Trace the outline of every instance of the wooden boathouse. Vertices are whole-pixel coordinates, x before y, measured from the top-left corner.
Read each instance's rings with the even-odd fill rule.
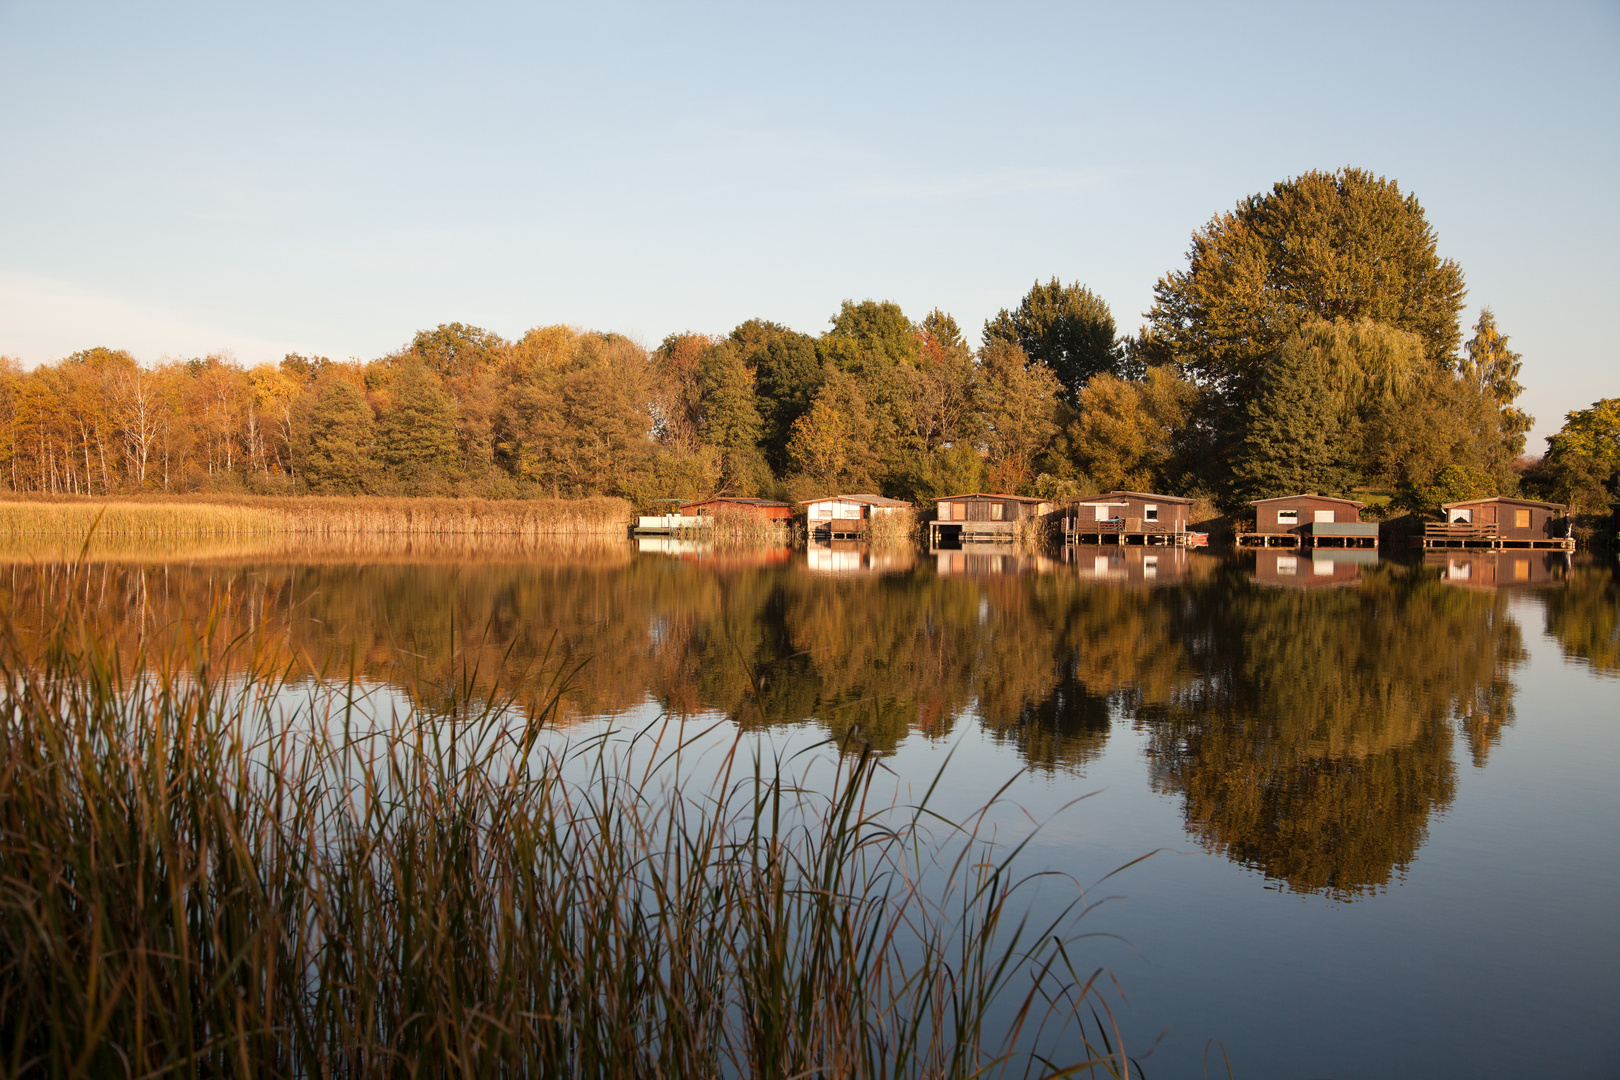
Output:
[[[728,497],[717,496],[706,499],[680,504],[679,513],[684,516],[713,516],[718,513],[734,513],[752,515],[768,521],[788,522],[793,516],[793,506],[788,502],[758,498]]]
[[[1564,505],[1502,496],[1495,496],[1441,505],[1442,520],[1426,522],[1421,544],[1425,548],[1519,548],[1573,550],[1576,544],[1571,531],[1572,522]]]
[[[936,499],[937,516],[929,525],[931,546],[938,547],[941,541],[956,543],[985,542],[1006,543],[1016,539],[1020,522],[1043,517],[1053,510],[1052,504],[1036,498],[994,493],[967,493]]]
[[[1366,504],[1354,500],[1310,493],[1250,501],[1256,513],[1256,531],[1238,534],[1238,544],[1248,546],[1324,546],[1354,548],[1378,548],[1379,528],[1376,522],[1360,522],[1359,514]]]
[[[1108,493],[1079,500],[1064,514],[1063,529],[1066,544],[1125,543],[1186,546],[1202,534],[1190,533],[1189,526],[1192,499],[1177,496],[1116,490]]]
[[[912,504],[873,494],[843,494],[804,501],[807,520],[807,530],[811,538],[825,540],[862,538],[868,533],[871,521],[877,517],[909,510]]]
[[[739,514],[756,516],[764,520],[785,523],[791,519],[793,511],[792,505],[786,502],[756,498],[717,496],[710,498],[680,503],[673,512],[660,515],[640,516],[633,531],[637,535],[664,535],[678,533],[698,533],[712,526],[716,514]]]

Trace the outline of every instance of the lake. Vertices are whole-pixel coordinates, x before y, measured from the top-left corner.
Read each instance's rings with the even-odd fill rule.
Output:
[[[1219,1075],[1262,1077],[1620,1076],[1620,586],[1614,562],[1547,552],[1439,552],[1380,560],[1375,553],[1083,548],[1060,553],[873,551],[854,545],[724,552],[659,542],[542,548],[402,544],[365,552],[99,553],[75,574],[66,563],[15,557],[0,569],[0,600],[20,627],[46,625],[75,598],[104,620],[106,640],[126,658],[184,624],[220,643],[249,634],[260,663],[378,686],[431,708],[458,684],[529,705],[566,671],[564,737],[650,726],[665,716],[739,726],[778,749],[856,733],[878,747],[901,785],[925,785],[944,768],[934,804],[947,814],[979,807],[1011,778],[1008,842],[1042,822],[1020,863],[1062,872],[1091,887],[1082,957],[1113,972],[1125,1042],[1150,1077]]]

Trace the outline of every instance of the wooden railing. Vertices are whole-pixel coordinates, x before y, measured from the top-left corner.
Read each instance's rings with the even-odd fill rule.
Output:
[[[1475,539],[1494,539],[1498,536],[1496,523],[1444,522],[1425,522],[1425,536],[1430,538],[1466,540]]]

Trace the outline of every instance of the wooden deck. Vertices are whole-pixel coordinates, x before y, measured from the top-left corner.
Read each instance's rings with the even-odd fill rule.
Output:
[[[1296,533],[1271,533],[1246,532],[1237,534],[1236,541],[1239,546],[1297,548],[1302,546],[1302,537]]]
[[[1574,537],[1518,538],[1501,536],[1495,523],[1440,522],[1426,522],[1420,545],[1424,548],[1468,548],[1556,550],[1571,551],[1575,549]]]
[[[834,518],[811,523],[810,535],[813,540],[824,541],[865,539],[870,523],[866,518]]]
[[[990,543],[1005,544],[1016,540],[1018,521],[942,521],[937,520],[929,522],[930,545],[937,548],[941,541],[952,541],[963,544],[974,543]]]
[[[1145,521],[1137,525],[1130,525],[1121,519],[1092,522],[1072,522],[1064,528],[1065,544],[1100,545],[1104,544],[1184,547],[1193,544],[1193,532]]]

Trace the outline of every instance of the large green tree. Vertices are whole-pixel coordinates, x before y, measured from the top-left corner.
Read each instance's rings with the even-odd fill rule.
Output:
[[[1047,366],[1059,380],[1065,400],[1073,404],[1088,381],[1101,373],[1117,373],[1123,356],[1113,316],[1106,302],[1078,282],[1064,286],[1055,276],[1046,285],[1036,281],[1015,310],[1003,309],[984,325],[983,344],[999,343],[1019,346],[1026,356]]]
[[[376,421],[377,458],[387,469],[391,481],[411,493],[447,491],[456,471],[458,452],[454,407],[438,376],[413,357],[401,363],[392,371],[385,391],[386,403]]]
[[[1559,432],[1548,438],[1549,452],[1525,476],[1526,486],[1542,497],[1568,505],[1575,514],[1603,514],[1620,499],[1620,398],[1605,398],[1594,402],[1591,408],[1569,412]]]
[[[1508,348],[1508,337],[1498,329],[1493,311],[1486,306],[1481,311],[1472,336],[1466,345],[1462,368],[1463,374],[1490,396],[1501,412],[1504,443],[1509,458],[1518,458],[1524,451],[1527,434],[1535,419],[1514,405],[1523,388],[1517,380],[1522,364],[1522,355]]]
[[[754,370],[761,423],[760,444],[768,462],[779,475],[790,467],[788,447],[796,421],[808,411],[825,381],[824,367],[814,338],[768,321],[755,319],[741,324],[732,331],[730,339],[743,363]]]
[[[1126,380],[1107,373],[1094,377],[1080,393],[1076,417],[1065,431],[1068,455],[1096,488],[1148,491],[1178,488],[1185,473],[1187,451],[1181,444],[1196,398],[1196,390],[1173,368],[1162,365],[1149,369],[1141,381]]]
[[[1147,338],[1158,361],[1175,360],[1222,397],[1238,416],[1258,391],[1267,367],[1279,346],[1308,320],[1367,319],[1418,335],[1426,357],[1439,368],[1453,365],[1461,335],[1458,324],[1465,288],[1460,266],[1439,256],[1437,238],[1415,196],[1401,192],[1397,183],[1355,167],[1332,172],[1311,171],[1242,200],[1233,211],[1218,215],[1193,236],[1186,269],[1168,274],[1157,282]]]
[[[858,303],[846,299],[831,321],[831,327],[820,341],[824,359],[843,370],[870,379],[880,377],[897,365],[915,360],[921,349],[921,337],[899,305],[891,301],[866,300]]]
[[[1038,361],[1030,360],[1017,345],[995,341],[981,350],[976,391],[983,419],[988,481],[993,488],[1013,494],[1029,491],[1058,430],[1061,416],[1060,384],[1050,368]]]
[[[1348,489],[1351,477],[1341,435],[1339,397],[1333,393],[1326,365],[1312,351],[1294,344],[1268,372],[1259,395],[1250,405],[1248,426],[1236,456],[1233,479],[1236,495],[1244,500],[1307,492],[1334,494]]]
[[[745,365],[735,345],[728,340],[719,343],[705,353],[701,361],[700,380],[702,392],[699,429],[703,443],[719,451],[721,464],[720,482],[724,490],[746,495],[761,495],[774,479],[758,447],[763,427],[756,403],[755,373]]]
[[[315,494],[357,494],[364,491],[372,475],[375,432],[374,414],[358,386],[343,374],[327,373],[320,378],[307,396],[296,429],[299,452],[298,463],[305,486]]]
[[[491,366],[498,363],[506,343],[498,334],[475,326],[456,322],[440,325],[434,329],[418,331],[407,350],[442,378],[449,379],[468,375],[481,366]]]

